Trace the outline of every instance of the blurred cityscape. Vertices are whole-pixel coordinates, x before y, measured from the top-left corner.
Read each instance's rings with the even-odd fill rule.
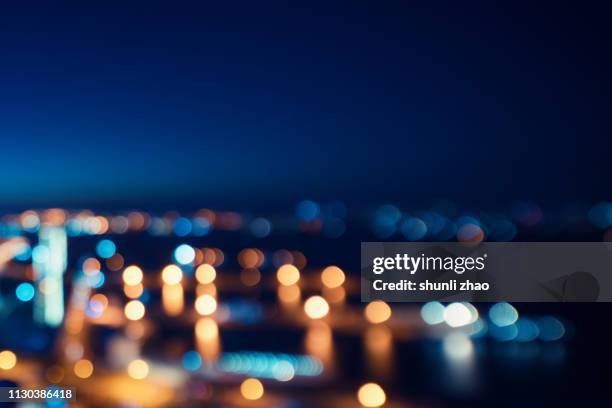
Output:
[[[74,400],[16,401],[0,404],[15,407],[135,408],[170,407],[354,408],[612,406],[610,303],[362,303],[360,295],[360,243],[370,241],[479,242],[612,242],[610,171],[612,120],[611,2],[342,2],[168,1],[122,2],[3,1],[0,26],[0,395],[8,387],[74,391]]]
[[[456,241],[469,242],[549,239],[553,237],[612,241],[612,204],[605,202],[546,211],[531,202],[514,203],[507,212],[461,211],[447,201],[423,211],[409,211],[390,204],[354,213],[341,202],[320,203],[306,200],[280,214],[261,215],[205,209],[183,213],[172,211],[159,214],[137,210],[113,213],[60,209],[30,210],[2,216],[0,254],[0,377],[2,386],[75,388],[76,399],[69,402],[23,403],[16,406],[127,407],[225,406],[240,407],[434,407],[485,402],[504,392],[504,399],[529,400],[546,392],[547,399],[584,399],[584,391],[610,399],[610,388],[572,379],[583,366],[610,359],[609,355],[600,355],[596,341],[583,351],[573,348],[597,332],[607,346],[611,331],[596,325],[605,311],[559,305],[440,303],[412,304],[360,303],[359,240]],[[591,317],[590,327],[581,329],[576,317]]]

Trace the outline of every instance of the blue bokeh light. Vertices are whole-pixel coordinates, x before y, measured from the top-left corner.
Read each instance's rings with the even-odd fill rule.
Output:
[[[32,258],[33,262],[38,263],[43,263],[47,262],[50,256],[50,252],[48,247],[44,245],[38,245],[32,249]]]
[[[93,318],[99,318],[103,313],[105,308],[103,304],[99,301],[95,300],[90,300],[87,304],[87,306],[85,312],[88,317]]]
[[[390,237],[397,232],[398,224],[401,218],[401,213],[397,207],[387,204],[378,208],[374,215],[373,228],[375,234],[379,237],[385,239]]]
[[[511,324],[502,327],[495,325],[489,326],[489,332],[492,337],[497,340],[503,342],[515,340],[517,337],[519,332],[516,324]]]
[[[522,342],[527,342],[532,341],[538,338],[540,332],[538,327],[533,320],[526,318],[521,317],[516,323],[516,325],[518,330],[518,334],[515,340]]]
[[[407,240],[412,241],[417,241],[423,239],[427,233],[427,226],[424,221],[419,218],[413,217],[408,217],[403,223],[401,229],[402,233]]]
[[[263,238],[269,235],[272,229],[272,225],[268,219],[259,217],[261,218],[255,218],[250,224],[250,230],[253,235],[257,238]]]
[[[544,341],[555,341],[560,339],[564,336],[566,331],[564,326],[562,322],[558,319],[554,317],[550,316],[546,316],[537,320],[537,326],[539,330],[539,338]]]
[[[90,275],[85,275],[87,284],[91,287],[95,289],[97,289],[103,286],[105,282],[105,275],[102,271],[98,271],[97,273]]]
[[[174,257],[177,262],[182,265],[187,265],[194,261],[195,257],[195,252],[194,248],[189,245],[185,244],[181,244],[175,249],[174,253]]]
[[[173,229],[174,232],[177,236],[182,237],[189,235],[192,231],[192,224],[190,220],[184,217],[180,217],[175,220],[174,224]]]
[[[318,217],[320,213],[320,208],[318,204],[313,201],[309,200],[304,200],[299,203],[296,207],[296,213],[297,217],[304,221],[309,221],[314,219]]]
[[[440,302],[434,301],[423,304],[420,313],[423,320],[428,324],[432,325],[439,324],[444,322],[444,315],[445,307]]]
[[[20,284],[16,287],[15,292],[17,299],[23,302],[25,302],[29,301],[33,299],[35,294],[35,290],[34,286],[30,283],[26,282]]]
[[[96,251],[98,255],[102,258],[106,259],[110,258],[115,254],[116,250],[116,246],[113,241],[106,239],[99,241],[97,245],[96,246]]]
[[[202,365],[202,358],[198,352],[193,350],[185,352],[182,358],[182,364],[185,369],[191,371],[196,371],[200,369]]]
[[[518,319],[518,313],[516,309],[510,304],[505,302],[494,304],[489,311],[489,317],[493,324],[499,327],[503,327],[513,325]]]

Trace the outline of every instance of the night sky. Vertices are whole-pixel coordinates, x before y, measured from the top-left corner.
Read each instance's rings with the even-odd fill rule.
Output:
[[[227,205],[239,208],[311,199],[339,198],[357,204],[395,200],[408,203],[447,198],[481,205],[522,198],[540,201],[609,199],[612,66],[610,11],[602,6],[489,2],[411,4],[407,2],[323,2],[319,3],[199,2],[124,2],[96,7],[83,3],[20,2],[3,6],[0,18],[0,202],[2,206],[92,205]]]

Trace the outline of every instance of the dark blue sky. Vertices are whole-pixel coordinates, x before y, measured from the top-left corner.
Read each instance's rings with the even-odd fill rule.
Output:
[[[237,205],[291,201],[298,198],[344,198],[350,202],[427,201],[442,197],[484,203],[519,198],[540,200],[609,198],[610,164],[611,61],[609,11],[597,6],[548,4],[447,4],[413,5],[408,2],[325,2],[298,6],[256,2],[209,4],[200,1],[91,6],[80,2],[62,4],[32,3],[20,10],[4,5],[0,22],[0,135],[2,143],[0,199],[4,205],[203,203]]]

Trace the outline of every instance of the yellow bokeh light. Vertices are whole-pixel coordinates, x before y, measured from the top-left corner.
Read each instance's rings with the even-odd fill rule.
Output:
[[[374,383],[367,383],[360,387],[358,391],[357,396],[359,402],[362,406],[370,408],[379,407],[385,403],[386,399],[386,395],[383,389],[378,384]]]
[[[0,369],[5,370],[9,370],[13,368],[16,364],[17,362],[17,358],[15,354],[11,351],[7,350],[3,350],[5,351],[0,352]]]
[[[301,291],[298,285],[292,285],[288,286],[280,286],[278,289],[278,297],[281,302],[292,303],[299,301],[301,295]]]
[[[162,272],[162,278],[163,282],[170,285],[174,285],[180,283],[182,279],[183,274],[181,269],[177,265],[171,264],[165,267]]]
[[[77,377],[84,379],[89,377],[93,374],[94,368],[93,363],[90,361],[86,359],[82,359],[78,361],[77,361],[74,366],[74,372]]]
[[[240,387],[240,391],[242,395],[245,399],[252,400],[258,400],[263,396],[264,392],[264,388],[262,383],[258,379],[252,378],[248,378],[241,383]]]
[[[184,306],[184,292],[182,284],[176,284],[170,285],[165,283],[162,287],[162,305],[166,313],[171,316],[176,316],[180,314],[183,310]]]
[[[327,302],[323,297],[319,296],[312,296],[306,300],[304,306],[304,310],[308,317],[315,319],[319,319],[327,315],[329,311],[329,306]]]
[[[143,272],[139,267],[134,265],[129,265],[131,266],[126,267],[122,275],[123,280],[126,285],[137,285],[141,283],[143,278]]]
[[[277,279],[281,285],[287,286],[295,284],[299,281],[300,277],[300,272],[294,265],[286,264],[280,267],[277,272]]]
[[[198,266],[195,273],[196,279],[199,283],[208,284],[214,282],[216,275],[216,270],[212,265],[208,264],[203,264]]]
[[[335,266],[329,266],[322,271],[321,275],[321,279],[324,285],[330,288],[335,288],[340,286],[344,283],[345,279],[345,275],[343,271],[339,267]]]
[[[145,307],[143,303],[137,300],[132,300],[125,305],[124,312],[126,317],[130,320],[140,320],[145,314]]]
[[[196,323],[195,328],[196,337],[201,340],[212,340],[218,337],[219,333],[218,325],[212,318],[208,317],[204,317],[199,319]]]
[[[383,301],[379,300],[375,300],[367,305],[365,309],[365,316],[368,321],[375,324],[385,322],[390,318],[392,313],[391,309],[389,305]]]
[[[147,377],[149,372],[149,366],[146,361],[141,359],[137,359],[132,361],[128,364],[127,371],[130,377],[138,380],[143,379]]]
[[[195,304],[195,308],[198,313],[202,315],[211,315],[216,311],[217,307],[217,303],[216,299],[212,296],[208,294],[203,294],[197,298]]]
[[[125,294],[128,298],[135,299],[139,298],[143,293],[144,292],[144,288],[142,284],[138,284],[136,285],[124,285],[123,289]]]
[[[217,296],[217,289],[215,283],[210,283],[212,284],[198,284],[196,287],[196,297],[206,294],[210,295],[216,298]]]

